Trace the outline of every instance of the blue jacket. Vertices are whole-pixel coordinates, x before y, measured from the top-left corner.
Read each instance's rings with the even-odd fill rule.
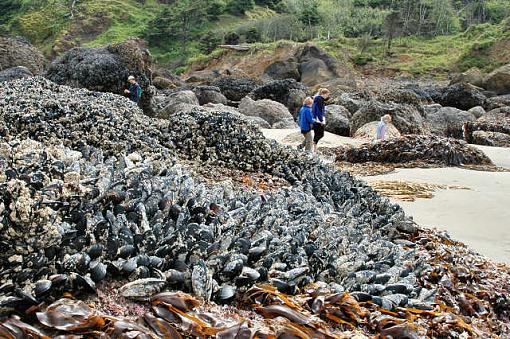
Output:
[[[306,133],[310,131],[312,129],[313,121],[313,116],[311,110],[311,108],[305,105],[303,105],[299,113],[299,125],[302,133]]]
[[[138,83],[134,83],[129,86],[129,90],[130,92],[129,97],[130,95],[130,100],[136,103],[138,103],[140,99],[142,92],[142,90],[139,84]]]
[[[313,118],[317,121],[323,122],[324,121],[325,109],[325,101],[323,97],[319,95],[318,95],[314,98],[314,102],[312,108]]]

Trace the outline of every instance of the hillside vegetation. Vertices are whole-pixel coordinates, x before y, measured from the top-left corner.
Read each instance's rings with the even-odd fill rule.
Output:
[[[366,72],[401,72],[416,75],[432,74],[441,76],[452,70],[464,70],[474,66],[488,71],[509,60],[510,33],[507,17],[510,13],[510,1],[503,0],[203,0],[3,0],[0,4],[0,32],[5,35],[23,35],[51,58],[74,46],[98,46],[135,37],[145,38],[156,60],[174,70],[183,70],[189,63],[216,57],[224,52],[216,49],[220,43],[230,44],[249,43],[260,49],[272,48],[274,42],[282,40],[301,42],[313,40],[334,55],[349,58],[355,66],[363,66]]]

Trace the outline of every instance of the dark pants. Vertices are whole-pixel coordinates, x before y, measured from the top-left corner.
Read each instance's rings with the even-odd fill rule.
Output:
[[[313,141],[316,145],[324,136],[324,134],[325,126],[321,124],[314,124],[313,131],[314,129],[314,137]]]

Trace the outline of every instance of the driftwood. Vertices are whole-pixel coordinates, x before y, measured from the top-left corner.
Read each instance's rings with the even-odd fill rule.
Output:
[[[250,47],[246,45],[220,45],[217,47],[224,49],[228,49],[232,50],[245,52],[250,50]]]

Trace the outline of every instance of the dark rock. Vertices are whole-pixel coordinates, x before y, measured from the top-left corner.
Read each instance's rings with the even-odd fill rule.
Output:
[[[34,75],[25,67],[23,66],[17,66],[15,67],[9,68],[2,71],[0,71],[0,82],[7,81],[24,78],[31,77]]]
[[[257,83],[254,80],[246,78],[224,77],[215,81],[212,85],[220,88],[222,94],[229,100],[238,102],[239,101],[251,92],[257,87]]]
[[[249,95],[252,99],[257,100],[267,99],[278,102],[286,106],[291,113],[295,116],[302,105],[307,93],[307,87],[300,83],[299,83],[292,79],[287,79],[283,80],[277,80],[269,82],[254,89]]]
[[[347,109],[342,106],[338,105],[328,105],[326,111],[326,126],[325,130],[332,133],[342,136],[349,136],[350,134],[349,117],[350,119],[351,113]]]
[[[463,83],[458,83],[445,88],[438,102],[443,106],[454,107],[463,110],[468,110],[474,107],[479,106],[484,106],[486,98],[480,89],[472,85]]]
[[[10,68],[21,66],[27,68],[30,73],[37,75],[43,72],[47,62],[45,58],[39,50],[33,46],[27,41],[23,39],[0,37],[0,72]]]
[[[463,138],[463,127],[465,123],[472,122],[476,120],[475,116],[471,113],[451,107],[443,107],[432,113],[427,114],[426,120],[430,130],[433,134],[441,136],[459,138]]]
[[[379,121],[383,115],[388,114],[392,116],[392,122],[399,131],[404,134],[423,133],[425,129],[425,122],[423,116],[417,108],[411,105],[399,104],[386,104],[373,100],[372,100],[361,107],[351,118],[351,134],[353,135],[359,128],[368,123],[375,121]]]
[[[274,80],[295,79],[293,80],[299,81],[301,77],[299,70],[299,66],[295,58],[291,58],[283,61],[277,61],[268,66],[264,71],[264,75]]]
[[[198,86],[192,89],[198,99],[199,105],[204,105],[209,103],[216,104],[221,104],[226,105],[228,100],[221,92],[220,87],[208,86]]]

